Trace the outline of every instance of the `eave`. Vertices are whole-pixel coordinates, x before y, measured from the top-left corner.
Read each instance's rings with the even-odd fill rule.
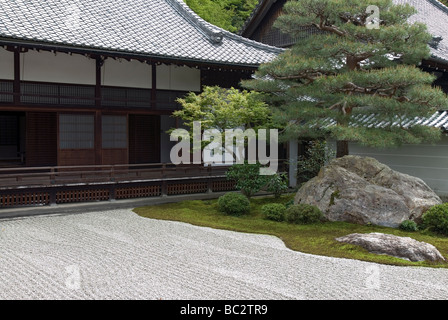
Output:
[[[98,56],[124,59],[131,60],[131,59],[149,63],[168,64],[185,65],[193,67],[200,67],[216,69],[219,68],[245,70],[251,71],[255,70],[260,66],[257,64],[240,64],[193,59],[184,57],[166,56],[144,53],[119,51],[101,48],[83,47],[46,42],[41,42],[18,39],[6,38],[0,37],[0,46],[9,47],[24,48],[30,50],[37,50],[86,55],[93,58]]]

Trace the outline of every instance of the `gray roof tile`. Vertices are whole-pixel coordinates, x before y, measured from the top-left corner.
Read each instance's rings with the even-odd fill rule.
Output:
[[[100,50],[110,50],[126,53],[134,53],[150,57],[159,57],[209,63],[254,66],[273,60],[282,50],[277,48],[258,43],[233,34],[210,24],[201,19],[180,0],[44,0],[9,0],[0,2],[0,38],[4,41],[17,40],[78,47]]]
[[[444,110],[436,111],[432,116],[426,117],[404,118],[402,117],[396,116],[388,121],[383,121],[377,120],[375,114],[366,115],[364,114],[355,116],[353,119],[352,125],[360,126],[360,125],[364,126],[368,128],[384,128],[391,125],[391,126],[395,127],[399,126],[404,128],[408,128],[414,126],[419,125],[431,127],[438,128],[446,132],[448,131],[448,111]],[[331,127],[337,125],[337,121],[331,118],[322,119],[319,125],[323,127]]]
[[[409,4],[415,8],[418,12],[418,13],[410,18],[410,22],[420,22],[426,24],[429,32],[435,37],[440,35],[443,39],[439,43],[437,47],[431,47],[431,52],[433,57],[443,60],[444,62],[448,62],[448,7],[445,6],[440,2],[436,0],[392,0],[397,4]]]

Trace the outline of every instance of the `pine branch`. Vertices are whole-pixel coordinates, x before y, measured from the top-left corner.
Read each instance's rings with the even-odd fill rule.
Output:
[[[327,109],[331,110],[334,110],[341,107],[342,105],[342,101],[340,102],[338,102],[334,104]]]
[[[413,100],[406,96],[407,95],[396,96],[397,90],[398,92],[399,87],[395,86],[389,88],[367,87],[362,87],[350,82],[342,89],[336,91],[348,94],[358,93],[359,94],[374,95],[383,98],[394,99],[400,102],[410,102],[427,106],[431,106],[429,99],[419,99]],[[340,105],[338,104],[334,104],[329,108],[330,110],[334,109]]]
[[[326,76],[335,75],[335,73],[334,72],[330,72],[311,70],[305,70],[300,73],[293,75],[281,76],[273,74],[269,75],[274,78],[276,80],[300,80],[305,79],[309,81],[307,84],[309,84],[314,81],[318,78],[323,76],[326,75]]]
[[[323,31],[326,31],[335,34],[339,36],[344,36],[347,34],[335,26],[333,25],[328,24],[327,18],[322,14],[324,13],[320,13],[316,15],[320,20],[319,24],[315,23],[313,23],[314,26],[319,29]]]

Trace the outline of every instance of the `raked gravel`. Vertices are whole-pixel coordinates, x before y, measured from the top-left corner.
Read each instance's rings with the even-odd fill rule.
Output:
[[[286,299],[448,299],[448,269],[398,267],[374,264],[352,260],[316,256],[288,250],[280,239],[270,236],[239,233],[198,227],[183,223],[153,220],[140,217],[130,210],[115,210],[106,212],[0,220],[0,299],[146,299],[183,300]]]

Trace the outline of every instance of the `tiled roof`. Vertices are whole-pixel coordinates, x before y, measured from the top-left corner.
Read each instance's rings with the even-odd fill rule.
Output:
[[[258,4],[256,5],[254,9],[241,28],[238,32],[238,34],[242,35],[246,32],[248,28],[253,22],[259,14],[263,16],[266,15],[271,8],[274,3],[278,1],[279,0],[259,0]],[[246,35],[249,36],[250,38],[250,35]]]
[[[385,121],[381,121],[377,120],[375,114],[365,115],[359,115],[354,117],[352,125],[361,126],[359,125],[369,128],[384,128],[390,126],[400,126],[404,128],[407,128],[418,125],[427,126],[431,127],[438,128],[446,132],[448,131],[448,111],[442,110],[438,111],[429,117],[416,117],[412,119],[401,119],[396,115],[395,120]],[[329,127],[337,125],[337,121],[327,118],[322,120],[319,124],[319,126],[324,127]]]
[[[420,22],[426,24],[429,32],[435,37],[442,37],[442,40],[437,44],[436,42],[435,46],[431,46],[431,53],[434,58],[440,59],[447,63],[448,61],[448,8],[440,2],[436,0],[392,0],[397,4],[409,4],[415,8],[418,12],[418,13],[410,18],[410,22]]]
[[[273,60],[282,50],[249,40],[226,31],[210,24],[200,18],[181,0],[0,0],[0,43],[17,42],[36,43],[48,45],[65,46],[86,49],[136,54],[148,57],[204,63],[247,66],[255,66]]]

